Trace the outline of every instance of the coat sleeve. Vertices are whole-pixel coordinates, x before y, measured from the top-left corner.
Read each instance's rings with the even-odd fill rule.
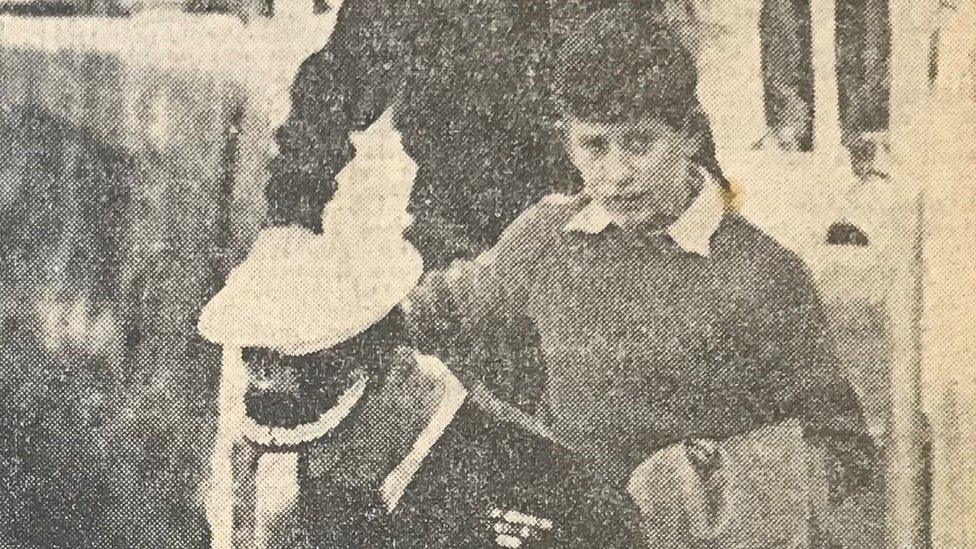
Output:
[[[349,133],[364,129],[374,122],[390,105],[401,80],[402,70],[409,60],[408,26],[415,22],[413,1],[377,0],[356,0],[343,3],[333,33],[327,46],[303,62],[292,85],[290,114],[287,120],[275,133],[277,153],[269,165],[270,178],[265,190],[268,209],[265,223],[270,226],[299,225],[321,233],[321,216],[324,206],[335,192],[335,175],[355,156]]]
[[[626,492],[595,482],[584,482],[586,494],[578,500],[578,513],[586,519],[572,525],[564,547],[600,547],[608,549],[619,549],[648,547],[649,540],[641,527],[643,519],[634,502]]]

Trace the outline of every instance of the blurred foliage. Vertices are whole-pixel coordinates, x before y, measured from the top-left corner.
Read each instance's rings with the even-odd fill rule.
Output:
[[[35,109],[0,110],[0,198],[0,263],[0,379],[0,531],[12,546],[55,548],[162,547],[206,547],[208,534],[199,497],[214,420],[216,351],[193,335],[193,325],[154,315],[165,298],[157,287],[166,280],[185,280],[186,270],[173,257],[161,255],[138,276],[123,279],[129,224],[132,160],[66,123]],[[86,345],[86,338],[107,331],[123,339],[112,353],[109,347]],[[38,307],[44,295],[54,304],[82,303],[83,307]]]

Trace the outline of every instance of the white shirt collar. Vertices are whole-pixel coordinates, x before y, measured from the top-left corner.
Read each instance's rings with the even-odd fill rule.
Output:
[[[707,257],[710,252],[710,240],[722,221],[725,211],[725,202],[721,187],[709,176],[705,174],[703,188],[684,213],[664,231],[685,251]],[[564,227],[564,231],[598,234],[611,225],[618,223],[617,216],[606,208],[601,202],[593,200],[570,219]]]

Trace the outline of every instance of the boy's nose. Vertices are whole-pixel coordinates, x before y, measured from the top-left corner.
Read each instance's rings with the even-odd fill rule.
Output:
[[[605,175],[607,180],[619,188],[629,185],[633,180],[633,167],[626,157],[624,152],[618,146],[613,146],[607,157],[605,165]]]

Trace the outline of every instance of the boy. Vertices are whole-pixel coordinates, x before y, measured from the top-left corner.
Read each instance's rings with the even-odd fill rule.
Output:
[[[792,420],[802,424],[806,441],[828,449],[834,499],[844,497],[871,470],[874,454],[855,395],[836,365],[818,296],[801,261],[729,208],[730,189],[715,161],[708,126],[695,98],[696,76],[693,59],[665,27],[626,9],[611,9],[595,14],[573,34],[560,53],[556,94],[563,112],[565,145],[584,182],[584,192],[572,196],[550,195],[525,212],[505,231],[498,244],[472,262],[457,264],[445,273],[432,273],[411,297],[408,313],[419,338],[436,332],[434,351],[448,358],[458,376],[472,385],[480,384],[547,422],[555,436],[574,448],[594,472],[618,487],[627,484],[636,468],[657,451],[687,442],[689,458],[705,479],[715,465],[717,442]],[[505,354],[527,336],[540,342],[536,353]],[[453,317],[452,330],[427,329],[432,318],[443,325]]]

